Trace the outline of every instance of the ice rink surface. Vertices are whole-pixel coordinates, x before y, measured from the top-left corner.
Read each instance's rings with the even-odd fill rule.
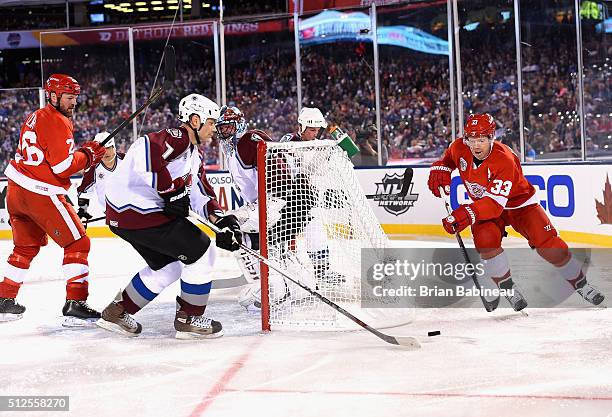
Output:
[[[63,328],[59,323],[66,290],[60,274],[61,250],[53,243],[41,251],[17,299],[28,308],[22,320],[0,324],[0,334],[2,381],[0,395],[70,395],[70,412],[0,412],[0,416],[161,416],[184,417],[207,416],[236,416],[299,417],[303,416],[364,417],[399,416],[585,416],[612,417],[612,312],[601,308],[567,309],[530,309],[528,318],[505,307],[490,314],[481,309],[418,309],[415,321],[405,326],[385,330],[388,334],[417,336],[422,349],[410,351],[386,344],[365,331],[325,332],[298,332],[276,331],[262,335],[259,315],[247,312],[235,302],[239,289],[214,290],[206,314],[222,322],[226,336],[216,340],[186,341],[174,339],[173,321],[178,284],[174,284],[136,316],[145,329],[139,338],[128,338],[93,327],[79,330]],[[92,239],[90,291],[90,304],[101,311],[144,263],[134,251],[119,239]],[[218,277],[239,275],[239,269],[228,255],[219,258]],[[10,241],[1,241],[0,246],[3,262],[12,247]],[[427,337],[429,330],[441,330],[441,336]]]

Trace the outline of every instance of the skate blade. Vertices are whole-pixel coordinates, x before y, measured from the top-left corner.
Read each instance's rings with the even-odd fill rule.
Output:
[[[99,327],[112,332],[131,337],[137,337],[141,333],[132,333],[127,331],[120,326],[114,323],[107,321],[101,318],[94,323]]]
[[[17,314],[5,313],[1,313],[0,316],[0,322],[7,322],[16,321],[22,318],[23,316],[23,314]]]
[[[98,319],[83,319],[75,317],[69,316],[63,316],[62,326],[68,328],[91,328],[95,327],[95,321]]]
[[[210,339],[220,338],[224,334],[223,330],[218,331],[220,332],[208,334],[203,334],[192,332],[181,332],[177,331],[175,337],[176,339],[183,340],[187,340]]]

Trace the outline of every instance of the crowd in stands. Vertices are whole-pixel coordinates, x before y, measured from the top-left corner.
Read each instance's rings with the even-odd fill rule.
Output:
[[[173,20],[175,11],[167,10],[161,12],[151,11],[144,13],[125,13],[104,8],[102,4],[92,4],[88,1],[83,0],[80,7],[76,7],[73,1],[69,9],[68,16],[70,20],[68,25],[65,3],[45,5],[13,5],[6,7],[0,6],[0,13],[2,17],[0,21],[0,31],[36,30],[43,29],[59,29],[69,27],[81,27],[137,24]],[[269,0],[264,2],[253,0],[224,0],[224,15],[229,18],[237,16],[270,15],[274,14],[287,13],[287,2],[283,0]],[[219,2],[205,1],[208,6],[199,8],[199,16],[192,13],[193,7],[183,9],[182,20],[219,18]],[[101,14],[105,14],[105,22],[92,22],[88,19],[90,14]],[[181,14],[177,12],[177,19],[181,18]],[[185,5],[192,5],[185,1]]]
[[[19,7],[0,7],[0,14],[2,14],[2,19],[0,19],[0,31],[16,31],[38,29],[53,29],[66,27],[66,21],[65,6],[61,5],[49,5],[42,7],[21,6]]]
[[[377,149],[373,62],[370,47],[356,51],[356,43],[304,47],[301,55],[302,105],[321,107],[330,122],[340,125],[355,139],[362,149],[362,164],[376,163],[378,151],[382,153],[383,162],[397,160],[408,162],[431,160],[439,156],[451,141],[448,57],[434,57],[395,47],[380,47],[381,117],[382,149]],[[559,48],[550,48],[548,34],[539,42],[536,35],[523,50],[523,82],[524,122],[527,160],[557,155],[562,158],[580,157],[580,139],[577,100],[575,39],[556,35]],[[264,129],[275,139],[297,128],[297,87],[294,55],[289,47],[248,50],[228,53],[226,87],[228,102],[242,109],[250,122],[250,127]],[[462,76],[464,113],[491,112],[498,123],[497,138],[519,152],[519,119],[514,38],[500,31],[485,43],[477,40],[489,34],[476,32],[462,43]],[[84,88],[74,120],[77,143],[90,139],[99,131],[112,129],[132,112],[128,62],[124,58],[93,48],[87,58],[65,56],[61,62],[48,64],[44,71],[48,74],[62,68],[79,68],[75,75]],[[147,112],[140,134],[175,125],[178,100],[187,93],[198,92],[214,99],[216,95],[213,57],[190,53],[189,42],[177,45],[177,78],[172,89]],[[587,152],[603,151],[611,144],[612,122],[609,109],[612,98],[611,63],[597,57],[610,56],[609,50],[585,58],[585,96]],[[3,139],[0,149],[0,169],[11,156],[19,137],[19,128],[27,113],[38,107],[38,96],[29,90],[15,93],[0,92],[0,134]],[[138,51],[136,70],[138,104],[142,103],[151,90],[161,52],[159,47],[143,45]],[[204,149],[209,165],[218,164],[218,144],[214,141]],[[131,129],[126,129],[117,140],[119,150],[125,150],[132,140]],[[604,47],[594,43],[590,50]]]

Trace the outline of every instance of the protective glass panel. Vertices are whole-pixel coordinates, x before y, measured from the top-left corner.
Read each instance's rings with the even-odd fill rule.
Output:
[[[7,164],[13,157],[19,140],[21,127],[28,116],[30,114],[39,108],[39,88],[28,88],[26,89],[20,89],[0,90],[0,138],[2,138],[0,149],[0,172],[4,172]]]
[[[301,16],[299,20],[302,90],[302,107],[318,107],[325,116],[329,124],[341,126],[360,147],[360,153],[353,158],[354,165],[371,166],[378,165],[378,156],[376,126],[374,64],[370,9],[362,8],[342,11],[329,10]],[[382,148],[383,165],[388,161],[387,148]]]
[[[612,59],[612,48],[611,44],[612,20],[608,17],[610,12],[609,7],[612,2],[603,2],[583,1],[581,5],[582,53],[583,59],[586,140],[586,157],[594,159],[612,158]]]
[[[430,161],[440,156],[446,148],[451,138],[450,92],[448,46],[447,9],[446,5],[418,3],[381,7],[377,8],[378,43],[380,72],[382,142],[389,157],[388,164],[407,163],[411,164]]]
[[[464,1],[459,4],[460,46],[463,107],[464,124],[470,114],[490,113],[497,123],[496,139],[511,147],[516,153],[520,154],[518,95],[514,13],[512,0],[494,0],[492,1]]]
[[[46,80],[51,74],[62,73],[74,77],[81,85],[81,93],[72,119],[74,127],[74,136],[76,143],[90,140],[101,131],[112,131],[126,117],[131,113],[131,95],[129,62],[128,29],[105,29],[41,33],[43,68],[43,79]],[[115,138],[118,151],[124,151],[127,140],[131,141],[130,131],[126,129]]]
[[[295,48],[293,18],[254,21],[233,21],[225,23],[225,64],[227,104],[236,106],[243,111],[251,129],[261,129],[277,140],[285,134],[297,130],[297,81],[295,65]]]
[[[581,154],[580,123],[578,111],[577,60],[577,47],[573,0],[567,0],[536,2],[521,0],[521,44],[523,80],[524,122],[527,160],[567,159],[580,158]]]
[[[215,77],[214,30],[212,22],[195,22],[174,25],[169,42],[175,49],[176,63],[175,69],[176,79],[171,88],[164,91],[159,99],[152,104],[147,111],[138,117],[138,136],[167,128],[179,126],[178,115],[178,105],[181,98],[192,93],[197,93],[217,102]],[[142,26],[134,29],[136,89],[137,107],[141,106],[150,95],[152,91],[164,82],[164,65],[160,65],[171,25]],[[218,153],[216,143],[210,142],[200,145],[209,166],[218,166]]]

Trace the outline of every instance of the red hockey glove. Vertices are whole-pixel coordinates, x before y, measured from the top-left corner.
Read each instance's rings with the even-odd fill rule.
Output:
[[[454,234],[460,232],[469,226],[476,222],[476,214],[471,205],[461,205],[456,209],[448,216],[442,219],[442,224],[447,233]]]
[[[441,197],[439,187],[443,187],[446,194],[450,194],[451,176],[452,169],[442,164],[442,162],[438,161],[431,166],[430,171],[428,182],[428,186],[432,193],[437,197]]]
[[[106,148],[102,146],[98,142],[94,141],[87,141],[77,150],[84,153],[88,157],[88,162],[85,168],[86,169],[94,165],[96,165],[101,161],[105,154]]]

